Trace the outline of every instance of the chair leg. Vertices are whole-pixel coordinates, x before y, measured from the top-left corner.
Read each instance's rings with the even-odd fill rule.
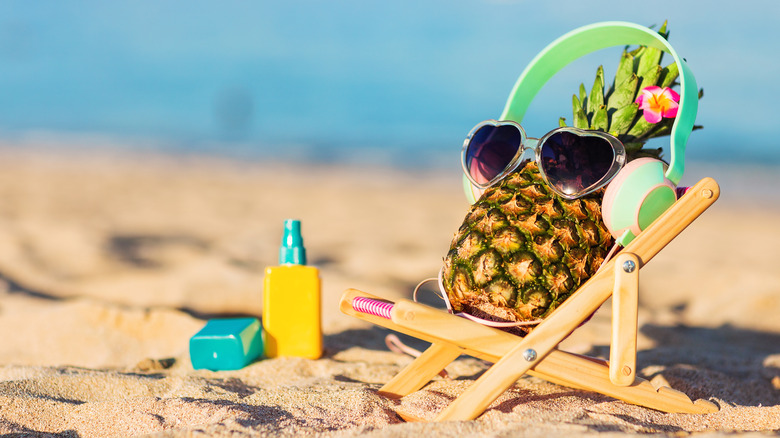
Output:
[[[612,297],[612,333],[609,365],[611,382],[618,386],[629,386],[634,382],[636,374],[637,331],[638,311],[638,296],[640,261],[636,255],[629,253],[622,253],[617,256],[615,266],[615,287]]]
[[[387,383],[379,390],[379,394],[383,395],[389,398],[400,398],[420,389],[431,380],[449,364],[456,359],[462,353],[462,349],[451,344],[441,343],[434,343],[417,358]]]
[[[500,395],[514,385],[516,381],[532,367],[539,358],[535,358],[531,361],[523,360],[524,343],[520,343],[490,368],[437,416],[435,421],[453,421],[473,420],[483,413],[491,403],[497,399]]]

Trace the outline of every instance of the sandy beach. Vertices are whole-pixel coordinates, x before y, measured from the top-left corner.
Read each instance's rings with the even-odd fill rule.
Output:
[[[383,339],[389,332],[340,313],[337,303],[344,289],[355,288],[390,299],[408,298],[419,281],[436,275],[451,239],[467,211],[458,170],[417,173],[391,169],[265,163],[202,157],[174,157],[148,153],[77,151],[5,143],[0,150],[0,433],[16,436],[92,437],[140,436],[431,436],[615,436],[627,434],[716,437],[740,434],[763,436],[780,430],[780,232],[780,197],[760,187],[778,187],[774,169],[688,165],[687,181],[709,175],[721,182],[723,198],[641,271],[638,375],[717,404],[721,410],[711,414],[668,414],[618,401],[600,394],[567,388],[525,375],[473,422],[405,423],[396,412],[401,409],[432,417],[490,366],[487,362],[463,356],[447,368],[449,378],[437,378],[419,392],[393,402],[377,395],[377,390],[412,359],[389,351]],[[276,264],[283,220],[300,218],[310,263],[321,270],[326,354],[319,360],[284,358],[260,360],[239,371],[193,370],[188,353],[188,340],[211,318],[261,314],[264,267]],[[607,358],[609,353],[610,303],[563,343],[569,351]]]

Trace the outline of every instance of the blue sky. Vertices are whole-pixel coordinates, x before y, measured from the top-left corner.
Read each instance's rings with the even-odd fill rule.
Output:
[[[780,62],[775,54],[780,38],[780,1],[725,2],[537,1],[409,1],[391,2],[294,0],[283,2],[220,1],[0,2],[0,137],[15,137],[44,132],[55,137],[97,134],[116,139],[149,139],[182,147],[257,150],[266,155],[297,153],[320,157],[387,151],[458,151],[463,137],[479,120],[497,117],[513,84],[529,60],[550,41],[573,28],[598,21],[623,20],[649,25],[669,20],[671,43],[688,61],[705,92],[697,121],[706,128],[693,134],[688,149],[690,158],[705,160],[780,161],[780,142],[774,139]],[[619,52],[606,52],[576,63],[562,72],[534,101],[526,121],[530,134],[541,135],[556,124],[558,116],[571,117],[570,99],[580,82],[592,83],[596,65],[603,62],[609,76]]]

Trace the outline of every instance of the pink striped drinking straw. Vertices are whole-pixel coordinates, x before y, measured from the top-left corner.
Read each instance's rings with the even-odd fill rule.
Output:
[[[391,312],[394,305],[391,303],[364,297],[355,297],[351,302],[353,309],[360,312],[369,314],[387,319],[391,319]]]

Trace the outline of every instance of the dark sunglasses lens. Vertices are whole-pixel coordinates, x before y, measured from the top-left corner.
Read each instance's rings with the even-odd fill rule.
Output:
[[[470,140],[466,151],[465,164],[468,171],[473,180],[481,184],[488,183],[505,170],[521,146],[522,140],[522,134],[516,127],[509,125],[494,126],[486,125],[477,130]]]
[[[611,167],[615,156],[612,145],[605,139],[592,136],[580,136],[574,133],[562,131],[551,135],[544,143],[541,149],[542,165],[549,183],[562,193],[569,194],[574,194],[594,185],[605,176]]]

